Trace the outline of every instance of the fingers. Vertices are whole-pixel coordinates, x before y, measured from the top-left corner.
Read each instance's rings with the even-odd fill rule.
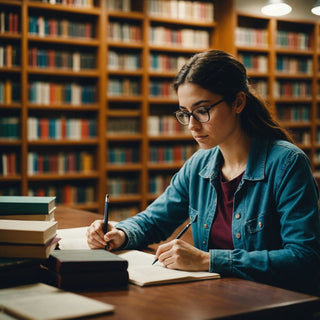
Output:
[[[103,222],[103,220],[96,220],[88,227],[87,232],[87,242],[90,248],[92,249],[103,248],[105,247],[107,243],[105,239],[104,238],[104,234],[102,230]]]

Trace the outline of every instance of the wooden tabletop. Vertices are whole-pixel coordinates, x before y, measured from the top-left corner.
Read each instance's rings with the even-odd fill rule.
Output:
[[[177,284],[173,284],[145,287],[141,287],[129,284],[126,288],[108,288],[104,291],[79,292],[83,295],[111,304],[115,305],[115,312],[110,315],[95,317],[95,319],[131,319],[135,320],[154,319],[196,320],[201,319],[241,319],[245,320],[256,319],[263,320],[268,319],[296,319],[307,320],[312,319],[314,312],[320,312],[320,298],[241,279],[231,278],[217,279]],[[97,219],[102,219],[101,215],[79,210],[58,208],[55,215],[58,222],[58,228],[65,228],[82,227],[88,225]]]

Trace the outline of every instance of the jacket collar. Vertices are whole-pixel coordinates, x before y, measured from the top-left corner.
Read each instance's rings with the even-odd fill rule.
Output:
[[[267,138],[256,137],[252,139],[247,166],[247,167],[243,176],[243,179],[250,180],[263,180],[265,177],[265,169],[268,149],[270,142]],[[219,147],[216,147],[210,150],[212,154],[211,159],[207,165],[199,172],[199,175],[204,178],[209,178],[216,179],[220,174],[220,172],[223,161],[222,155]]]

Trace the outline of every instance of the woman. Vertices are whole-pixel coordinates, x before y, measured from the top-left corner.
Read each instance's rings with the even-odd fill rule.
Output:
[[[176,115],[179,122],[187,126],[201,149],[191,157],[174,177],[166,191],[143,212],[117,224],[115,228],[111,226],[105,236],[102,231],[103,220],[97,220],[88,229],[87,238],[90,248],[102,248],[108,241],[110,250],[141,248],[168,238],[177,227],[189,216],[192,222],[193,246],[180,239],[171,241],[158,247],[155,257],[168,268],[187,270],[204,270],[219,273],[223,276],[234,276],[305,292],[316,294],[320,276],[320,234],[318,204],[318,190],[312,174],[307,156],[293,144],[290,137],[272,118],[264,103],[256,97],[249,87],[245,67],[231,55],[217,50],[213,50],[195,55],[181,69],[174,82],[180,105]]]

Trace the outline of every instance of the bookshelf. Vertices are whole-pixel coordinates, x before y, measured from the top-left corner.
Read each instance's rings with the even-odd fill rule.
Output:
[[[236,12],[234,16],[236,27],[235,37],[236,41],[234,52],[247,67],[249,76],[259,93],[267,99],[270,109],[281,124],[291,132],[297,145],[304,150],[310,159],[313,172],[316,178],[320,178],[320,157],[318,129],[319,123],[319,84],[319,23],[315,21],[306,21],[271,18],[267,18],[263,16],[255,16],[240,12]]]
[[[51,0],[0,0],[0,71],[3,76],[0,82],[0,180],[1,184],[0,193],[18,195],[57,195],[57,202],[72,207],[103,213],[105,192],[110,193],[111,215],[114,219],[120,219],[144,209],[168,184],[170,178],[196,149],[196,144],[185,129],[178,126],[172,116],[178,101],[170,86],[177,71],[188,57],[197,52],[211,48],[224,48],[223,39],[218,34],[232,33],[231,28],[220,25],[233,10],[233,0],[222,3],[205,0],[166,1],[156,0],[130,1],[98,0],[77,1]]]

